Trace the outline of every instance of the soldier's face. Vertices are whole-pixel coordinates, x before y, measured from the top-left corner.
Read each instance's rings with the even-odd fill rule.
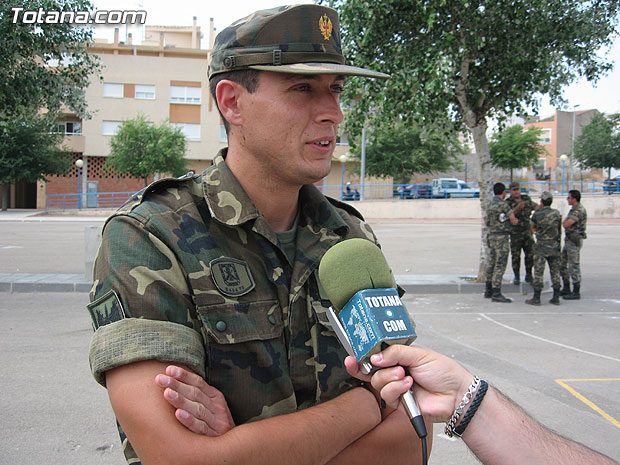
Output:
[[[512,189],[510,190],[511,194],[511,196],[516,198],[520,197],[520,188],[515,188],[517,189]]]
[[[307,76],[268,72],[260,72],[258,89],[253,93],[246,95],[242,103],[243,121],[241,131],[243,147],[273,171],[273,175],[290,184],[299,185],[319,181],[329,173],[331,166],[331,158],[336,144],[337,128],[344,118],[339,105],[340,95],[344,81],[343,77],[331,75],[311,75]]]

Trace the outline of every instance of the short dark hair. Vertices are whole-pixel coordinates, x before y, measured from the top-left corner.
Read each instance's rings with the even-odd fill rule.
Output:
[[[553,200],[553,198],[545,198],[540,200],[543,206],[550,206],[552,204]]]
[[[258,87],[259,81],[259,70],[245,69],[243,70],[239,70],[221,73],[212,76],[209,82],[210,91],[226,130],[226,134],[228,135],[230,127],[229,122],[224,118],[220,109],[217,103],[216,92],[216,88],[218,83],[223,80],[229,80],[240,84],[250,93],[254,93]]]
[[[495,195],[501,195],[506,189],[505,185],[503,183],[499,182],[493,185],[493,191]]]
[[[581,194],[579,190],[570,190],[569,193],[570,196],[578,202],[580,202],[581,196]]]

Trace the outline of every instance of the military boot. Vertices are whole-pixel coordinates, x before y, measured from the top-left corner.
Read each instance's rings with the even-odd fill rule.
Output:
[[[554,288],[553,291],[553,295],[551,299],[548,301],[552,304],[556,305],[560,305],[560,288]]]
[[[520,268],[518,265],[517,267],[513,267],[514,276],[513,283],[515,285],[519,285],[520,283]]]
[[[573,285],[573,289],[572,293],[562,296],[566,300],[579,300],[580,298],[580,283],[574,283]]]
[[[536,290],[535,288],[534,293],[534,294],[532,298],[525,301],[525,303],[531,305],[539,306],[541,305],[540,294],[541,296],[541,291],[540,289]]]
[[[487,281],[486,284],[484,295],[485,298],[491,298],[492,296],[492,283],[489,281]]]
[[[563,286],[560,292],[561,297],[562,296],[565,296],[569,294],[571,294],[570,284],[570,280],[569,280],[562,278],[563,284]]]
[[[532,268],[533,267],[527,267],[526,270],[525,282],[532,284],[533,283]]]
[[[491,300],[494,302],[509,303],[513,301],[509,298],[508,298],[501,294],[501,289],[499,288],[494,288],[493,287],[492,292]]]

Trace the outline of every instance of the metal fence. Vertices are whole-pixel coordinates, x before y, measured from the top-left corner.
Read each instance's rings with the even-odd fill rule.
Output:
[[[395,184],[335,185],[317,186],[325,195],[345,201],[360,200],[417,199],[456,198],[460,195],[433,192],[432,184]],[[548,191],[556,196],[567,195],[569,191],[575,189],[580,191],[583,196],[593,196],[616,195],[620,194],[620,181],[588,181],[574,180],[569,182],[553,181],[542,181],[520,182],[521,192],[529,195],[534,198],[538,196],[544,191]],[[468,187],[479,188],[478,182],[468,182]],[[507,189],[510,181],[503,181]],[[462,194],[462,197],[473,197],[469,194]]]
[[[433,195],[432,184],[372,184],[368,185],[326,185],[317,187],[327,196],[346,201],[400,199],[404,200],[415,199],[447,198],[447,194]],[[521,182],[521,191],[536,199],[542,191],[549,191],[556,196],[567,195],[569,190],[576,189],[584,196],[620,195],[620,181],[574,181],[568,182],[540,181]],[[87,209],[95,208],[108,209],[114,209],[119,207],[135,193],[133,192],[102,192],[98,193],[68,194],[53,194],[47,195],[46,210]],[[471,187],[477,188],[479,183],[467,183]],[[459,197],[452,193],[451,198]],[[508,188],[509,182],[505,182]]]
[[[46,210],[90,209],[96,208],[107,209],[114,209],[119,207],[125,203],[135,192],[103,192],[99,193],[86,193],[78,194],[74,193],[66,194],[53,194],[47,195],[46,204]]]

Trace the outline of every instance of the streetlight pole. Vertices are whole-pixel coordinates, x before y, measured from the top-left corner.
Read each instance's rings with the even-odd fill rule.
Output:
[[[573,106],[573,112],[572,131],[571,154],[572,160],[574,160],[575,153],[574,152],[575,145],[576,129],[576,108],[580,106],[579,104]],[[583,168],[580,163],[581,183],[581,191],[583,191],[583,174],[582,172]],[[571,165],[571,174],[572,172],[572,163]]]
[[[85,162],[81,159],[76,159],[75,164],[78,169],[78,209],[81,209],[81,203],[82,205],[81,196],[82,187],[81,184],[81,178],[82,168]]]
[[[365,200],[365,175],[366,153],[366,120],[364,123],[362,130],[362,140],[361,153],[360,182],[361,200]]]
[[[563,154],[560,156],[560,160],[562,163],[562,195],[564,195],[565,177],[564,179],[565,171],[565,164],[568,158],[569,157],[565,154]]]

